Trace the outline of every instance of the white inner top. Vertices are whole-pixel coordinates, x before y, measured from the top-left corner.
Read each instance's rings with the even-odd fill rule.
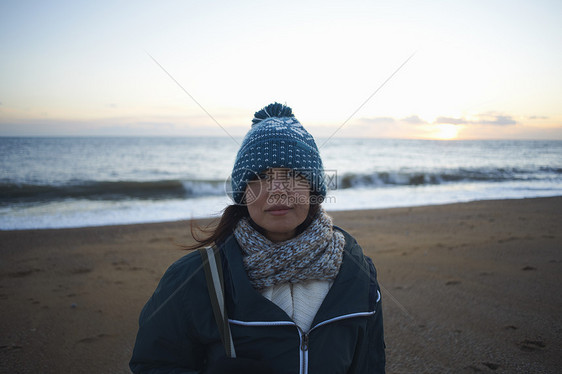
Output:
[[[266,288],[262,291],[262,295],[285,311],[292,319],[303,331],[308,332],[315,316],[330,288],[334,281],[316,280],[297,283],[286,283]]]

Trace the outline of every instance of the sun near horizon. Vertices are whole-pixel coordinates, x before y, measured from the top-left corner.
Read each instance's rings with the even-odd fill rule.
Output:
[[[429,138],[429,139],[440,140],[458,140],[459,136],[460,129],[458,125],[450,124],[438,124],[432,126],[434,129]]]

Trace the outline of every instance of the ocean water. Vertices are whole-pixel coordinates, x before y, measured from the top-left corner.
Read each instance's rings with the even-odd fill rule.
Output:
[[[124,138],[0,138],[0,229],[61,228],[165,221],[219,216],[224,207],[232,202],[225,191],[225,182],[231,170],[241,139],[223,138],[189,138],[130,137]],[[317,140],[331,188],[324,204],[327,211],[429,205],[478,200],[555,196],[562,195],[562,141],[450,141],[355,139],[321,139]]]

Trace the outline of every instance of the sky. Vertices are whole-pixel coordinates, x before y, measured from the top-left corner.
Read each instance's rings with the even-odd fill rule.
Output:
[[[562,139],[562,2],[555,0],[505,1],[501,0],[417,1],[178,1],[56,1],[0,0],[0,136],[242,136],[249,129],[254,112],[274,101],[290,105],[299,121],[315,136],[442,139]]]

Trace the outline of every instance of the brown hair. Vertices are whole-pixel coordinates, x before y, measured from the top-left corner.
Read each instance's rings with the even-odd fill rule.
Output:
[[[232,234],[239,220],[247,216],[251,224],[258,232],[264,234],[264,230],[259,226],[250,218],[248,210],[246,206],[241,204],[234,204],[226,207],[223,212],[221,217],[217,224],[216,219],[203,228],[192,221],[190,221],[190,229],[191,235],[197,244],[186,246],[182,246],[183,249],[189,250],[193,250],[225,241],[228,236]],[[311,200],[310,206],[307,217],[296,229],[296,235],[302,233],[311,223],[320,209],[320,205],[322,201],[322,197],[316,196],[316,198]],[[196,230],[203,234],[203,237],[200,237]]]

